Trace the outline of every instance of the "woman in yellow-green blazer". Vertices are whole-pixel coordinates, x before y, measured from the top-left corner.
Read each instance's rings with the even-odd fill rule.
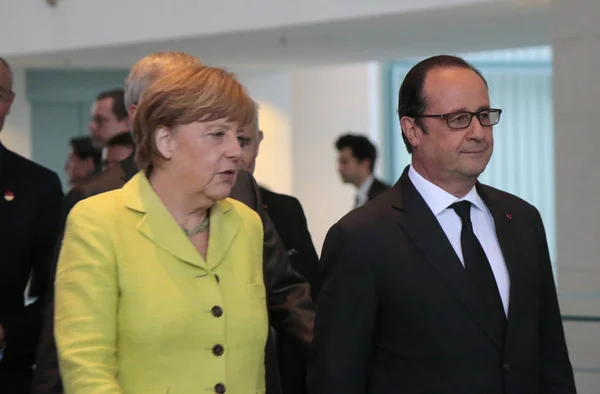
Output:
[[[220,69],[195,66],[172,71],[161,76],[144,92],[135,115],[133,130],[136,143],[136,160],[142,170],[121,189],[92,197],[77,204],[69,216],[60,256],[56,282],[55,333],[65,393],[86,394],[90,393],[175,394],[211,393],[256,394],[265,391],[264,350],[268,327],[262,268],[262,229],[259,217],[243,204],[227,198],[233,184],[241,150],[236,133],[244,125],[255,120],[256,108],[244,89],[233,76]]]

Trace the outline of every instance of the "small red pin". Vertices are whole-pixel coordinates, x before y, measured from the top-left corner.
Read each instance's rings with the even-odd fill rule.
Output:
[[[512,219],[512,215],[507,213],[506,216],[508,219]]]
[[[4,195],[4,199],[9,202],[13,200],[14,198],[14,193],[9,190],[7,191],[6,191]]]

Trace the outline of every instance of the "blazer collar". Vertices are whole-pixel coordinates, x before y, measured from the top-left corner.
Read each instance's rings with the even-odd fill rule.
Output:
[[[232,211],[233,205],[228,199],[216,202],[210,209],[210,229],[206,262],[201,256],[154,191],[144,173],[140,171],[123,187],[122,191],[124,198],[124,203],[127,208],[142,214],[137,227],[142,234],[158,246],[185,263],[191,264],[209,271],[214,269],[222,262],[239,230],[241,223],[241,218]]]

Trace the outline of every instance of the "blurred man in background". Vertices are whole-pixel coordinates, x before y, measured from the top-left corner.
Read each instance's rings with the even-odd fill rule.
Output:
[[[389,185],[375,178],[373,173],[377,156],[377,151],[374,145],[365,136],[350,134],[345,134],[338,138],[335,145],[338,152],[338,171],[344,183],[349,183],[355,186],[357,190],[355,197],[354,208],[360,207],[388,189]]]
[[[80,136],[78,137],[74,137],[69,140],[70,150],[65,166],[65,171],[67,174],[69,182],[69,186],[72,187],[77,183],[100,171],[102,166],[102,152],[93,145],[92,137],[86,136]]]

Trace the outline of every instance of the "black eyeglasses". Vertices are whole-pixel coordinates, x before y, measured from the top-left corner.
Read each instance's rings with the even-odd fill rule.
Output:
[[[445,120],[450,129],[463,129],[470,126],[473,116],[476,116],[482,127],[483,126],[493,126],[499,123],[500,117],[502,110],[500,109],[485,109],[477,112],[461,111],[443,114],[425,114],[416,116],[415,118],[440,118]]]

